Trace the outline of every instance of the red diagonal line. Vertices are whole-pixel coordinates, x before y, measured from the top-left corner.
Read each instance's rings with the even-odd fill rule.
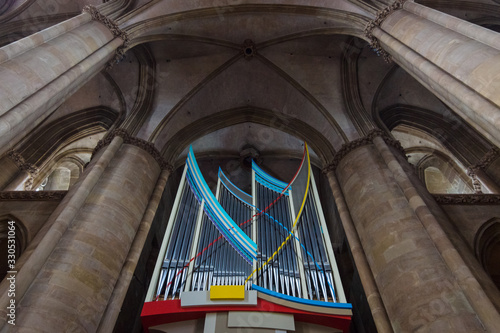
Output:
[[[253,220],[253,218],[258,216],[264,213],[282,197],[288,188],[294,180],[300,170],[302,162],[292,179],[277,198],[271,203],[263,210],[256,214],[255,214],[247,220],[238,225],[240,227]],[[189,267],[190,263],[197,258],[202,254],[210,247],[223,237],[223,235],[221,235],[209,244],[201,251],[189,260],[189,262],[172,278],[170,282],[167,283],[166,288],[167,288],[172,284],[176,277],[180,275],[185,269]],[[158,301],[160,295],[158,295],[154,301]],[[303,155],[302,160],[304,160],[305,150]],[[233,227],[227,230],[235,229]]]

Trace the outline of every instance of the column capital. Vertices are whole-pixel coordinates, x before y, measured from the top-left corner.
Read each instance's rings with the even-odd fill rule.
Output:
[[[123,44],[119,47],[116,50],[114,59],[109,62],[106,68],[107,71],[112,68],[114,64],[120,62],[123,58],[125,52],[130,43],[130,40],[127,32],[119,28],[118,24],[113,20],[100,13],[96,7],[92,5],[86,5],[81,12],[85,13],[89,13],[91,15],[92,19],[99,22],[107,27],[113,35],[115,37],[121,38],[123,40]]]
[[[370,41],[370,45],[373,50],[378,54],[382,56],[387,63],[392,62],[392,58],[389,53],[382,49],[381,45],[377,39],[372,33],[375,27],[379,27],[388,16],[395,11],[402,8],[405,2],[410,0],[396,0],[394,3],[377,12],[377,14],[374,20],[370,20],[365,27],[364,32],[366,36]]]
[[[25,171],[28,173],[29,177],[24,184],[24,189],[28,191],[31,190],[34,181],[34,177],[39,173],[39,168],[31,163],[27,163],[20,153],[16,152],[15,150],[11,149],[7,154],[7,155],[16,165],[21,171]]]
[[[153,143],[142,139],[131,136],[125,129],[120,128],[112,131],[104,138],[98,142],[92,154],[92,159],[96,153],[106,146],[110,144],[114,137],[117,136],[122,138],[124,144],[130,144],[142,149],[151,155],[157,162],[162,170],[167,170],[172,173],[174,167],[164,159],[161,154],[156,148]]]
[[[405,154],[404,148],[401,146],[400,142],[389,135],[384,131],[380,129],[374,129],[365,136],[361,138],[351,141],[343,145],[340,150],[336,152],[331,163],[329,164],[322,170],[325,174],[331,171],[335,171],[338,165],[342,159],[352,151],[362,146],[368,145],[373,143],[374,138],[381,137],[385,142],[389,146],[391,146],[399,150],[404,156]]]

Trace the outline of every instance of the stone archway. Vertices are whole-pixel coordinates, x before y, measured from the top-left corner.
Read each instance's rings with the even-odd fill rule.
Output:
[[[499,290],[500,288],[500,218],[494,218],[484,223],[479,229],[475,237],[474,244],[476,256]]]

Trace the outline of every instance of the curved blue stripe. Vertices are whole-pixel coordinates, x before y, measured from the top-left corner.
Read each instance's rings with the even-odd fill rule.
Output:
[[[227,229],[222,225],[220,224],[218,220],[214,215],[208,205],[204,205],[203,208],[207,216],[217,229],[233,247],[248,263],[252,264],[252,257],[245,251],[241,247],[237,241],[230,235],[225,235],[224,232]],[[201,204],[203,198],[201,194],[195,185],[194,180],[192,177],[191,172],[188,167],[188,172],[186,173],[186,177],[189,185],[195,194],[195,196],[200,204]]]
[[[201,203],[201,199],[205,199],[206,205],[204,205],[204,210],[210,220],[219,231],[237,252],[242,255],[245,260],[251,264],[253,258],[247,249],[243,247],[237,239],[235,239],[234,235],[229,232],[229,228],[226,227],[220,220],[209,205],[203,194],[199,192],[199,189],[196,185],[196,183],[192,173],[188,166],[187,178],[190,186],[196,194],[200,196],[197,200]]]
[[[249,262],[251,262],[251,248],[250,250],[242,244],[240,239],[238,239],[238,234],[234,232],[231,232],[233,228],[226,223],[218,216],[216,211],[211,207],[210,202],[204,195],[203,197],[207,203],[204,207],[206,212],[210,219],[215,225],[219,231],[223,234],[230,244],[239,252],[244,252],[248,258],[250,256]],[[196,179],[193,180],[196,181]]]
[[[289,196],[289,190],[288,188],[285,192],[283,188],[279,187],[276,186],[267,181],[262,178],[257,174],[255,174],[255,180],[262,185],[276,192],[281,193],[286,196]]]
[[[247,204],[248,205],[252,206],[252,203],[245,200],[232,191],[225,183],[225,181],[229,182],[230,184],[243,193],[251,197],[251,196],[240,189],[230,181],[228,177],[222,172],[221,168],[219,168],[219,177],[221,180],[221,182],[225,187],[228,191],[241,201]],[[223,176],[224,180],[222,178]]]
[[[193,181],[207,205],[211,212],[212,218],[218,223],[215,223],[219,230],[230,242],[234,246],[233,242],[230,241],[234,239],[235,241],[249,257],[256,259],[257,255],[257,246],[236,224],[229,216],[220,205],[206,183],[196,162],[192,148],[190,147],[187,160],[188,166],[192,173],[191,174]]]
[[[241,230],[225,211],[220,205],[206,183],[204,179],[201,175],[201,172],[194,158],[194,154],[191,147],[190,149],[190,155],[188,159],[188,164],[192,171],[193,177],[201,192],[205,200],[210,207],[214,213],[225,226],[239,239],[243,242],[243,245],[246,245],[256,249],[257,245],[245,234]]]
[[[288,184],[271,176],[268,174],[263,170],[252,160],[252,169],[255,171],[256,175],[263,179],[263,180],[280,189],[279,192],[282,192],[288,185]],[[291,185],[290,187],[289,186],[287,190],[291,190]]]
[[[285,300],[301,304],[316,306],[329,308],[352,309],[352,304],[348,303],[336,303],[326,302],[314,300],[305,299],[297,297],[287,295],[275,292],[268,289],[263,288],[252,283],[252,289],[265,294]]]

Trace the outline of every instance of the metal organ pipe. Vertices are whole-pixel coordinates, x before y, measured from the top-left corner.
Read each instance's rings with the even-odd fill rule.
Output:
[[[257,272],[257,276],[252,281],[259,286],[286,295],[330,302],[336,302],[334,288],[342,288],[338,280],[337,266],[330,263],[334,258],[330,247],[326,246],[323,227],[324,222],[318,200],[314,197],[316,189],[310,191],[303,204],[302,214],[296,226],[296,232],[290,236],[295,216],[292,191],[283,194],[282,182],[273,180],[269,175],[263,175],[261,170],[254,169],[252,175],[252,197],[235,187],[220,171],[217,189],[216,199],[224,211],[240,228],[238,237],[244,234],[257,244],[258,250],[254,267],[235,249],[235,245],[227,241],[215,225],[214,219],[200,203],[203,199],[188,171],[183,174],[187,181],[182,180],[176,200],[178,204],[172,212],[167,229],[170,233],[159,272],[158,284],[152,287],[157,298],[172,299],[181,296],[182,291],[204,291],[209,289],[211,285],[241,285],[245,283],[245,278],[257,267],[261,267],[274,255],[271,261]],[[275,254],[288,236],[289,241]],[[303,188],[304,179],[302,175],[301,182],[297,188]],[[274,203],[268,210],[264,211],[273,201]]]

